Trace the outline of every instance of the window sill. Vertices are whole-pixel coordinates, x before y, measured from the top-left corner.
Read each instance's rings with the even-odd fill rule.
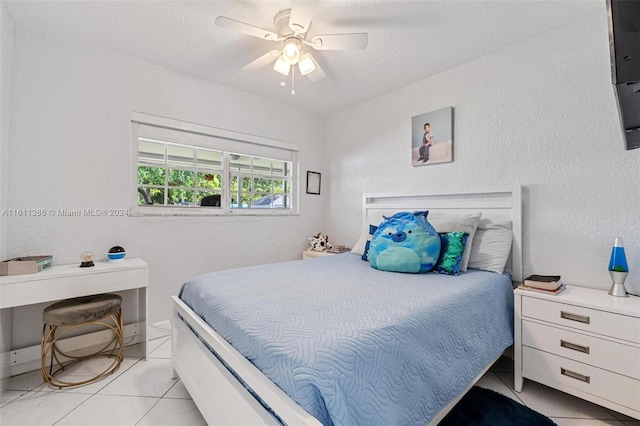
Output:
[[[134,217],[224,217],[253,216],[257,217],[280,216],[299,216],[299,214],[290,209],[286,210],[282,209],[262,209],[258,210],[254,209],[249,210],[214,208],[174,207],[135,206],[131,211],[129,216]]]

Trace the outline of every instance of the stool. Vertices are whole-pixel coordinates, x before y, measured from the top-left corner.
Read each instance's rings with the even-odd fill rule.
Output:
[[[51,386],[61,388],[84,385],[97,381],[110,374],[118,368],[122,361],[124,352],[122,315],[121,306],[122,300],[121,296],[113,294],[101,294],[69,299],[51,305],[44,309],[41,351],[41,367],[44,381]],[[71,332],[82,326],[100,326],[113,332],[113,337],[105,344],[100,344],[99,349],[89,354],[82,355],[67,353],[59,349],[59,341]],[[94,377],[83,381],[75,382],[68,382],[55,377],[58,373],[83,361],[99,357],[112,358],[113,362],[105,370]],[[50,364],[47,368],[47,358],[49,358]]]

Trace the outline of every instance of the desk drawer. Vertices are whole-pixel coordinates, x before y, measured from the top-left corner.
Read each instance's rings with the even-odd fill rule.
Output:
[[[640,348],[609,341],[599,337],[595,337],[530,321],[524,320],[522,324],[522,337],[524,345],[597,367],[605,369],[640,380]]]
[[[523,347],[523,375],[527,378],[527,372],[555,382],[621,405],[636,410],[640,410],[640,381],[575,361],[527,347]]]
[[[522,316],[532,318],[602,335],[613,337],[632,342],[640,343],[640,318],[627,316],[563,303],[544,300],[532,297],[522,297]]]

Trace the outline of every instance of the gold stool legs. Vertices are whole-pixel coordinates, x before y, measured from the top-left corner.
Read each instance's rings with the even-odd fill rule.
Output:
[[[44,324],[43,328],[41,350],[41,367],[44,381],[53,387],[61,388],[84,385],[97,381],[114,372],[122,362],[124,353],[123,334],[122,311],[118,311],[99,320],[73,325],[68,327]],[[81,355],[75,355],[61,351],[58,342],[71,332],[82,326],[97,325],[113,332],[113,338],[105,344],[101,344],[99,349],[89,354]],[[75,382],[68,382],[56,377],[60,372],[86,360],[100,357],[113,359],[112,363],[103,371],[94,377],[83,381]],[[59,328],[64,328],[60,334],[56,334]],[[49,366],[46,365],[49,360]]]

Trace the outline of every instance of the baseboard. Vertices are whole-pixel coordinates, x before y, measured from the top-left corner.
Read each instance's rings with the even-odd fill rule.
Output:
[[[13,376],[27,372],[41,369],[41,345],[35,345],[33,346],[11,350],[10,355],[10,374]],[[113,335],[110,330],[104,330],[60,340],[58,344],[61,349],[66,352],[71,352],[82,349],[107,343],[111,340]],[[136,323],[123,326],[124,342],[126,346],[135,344],[144,341],[145,337],[145,333],[139,331],[144,329],[144,323]]]

